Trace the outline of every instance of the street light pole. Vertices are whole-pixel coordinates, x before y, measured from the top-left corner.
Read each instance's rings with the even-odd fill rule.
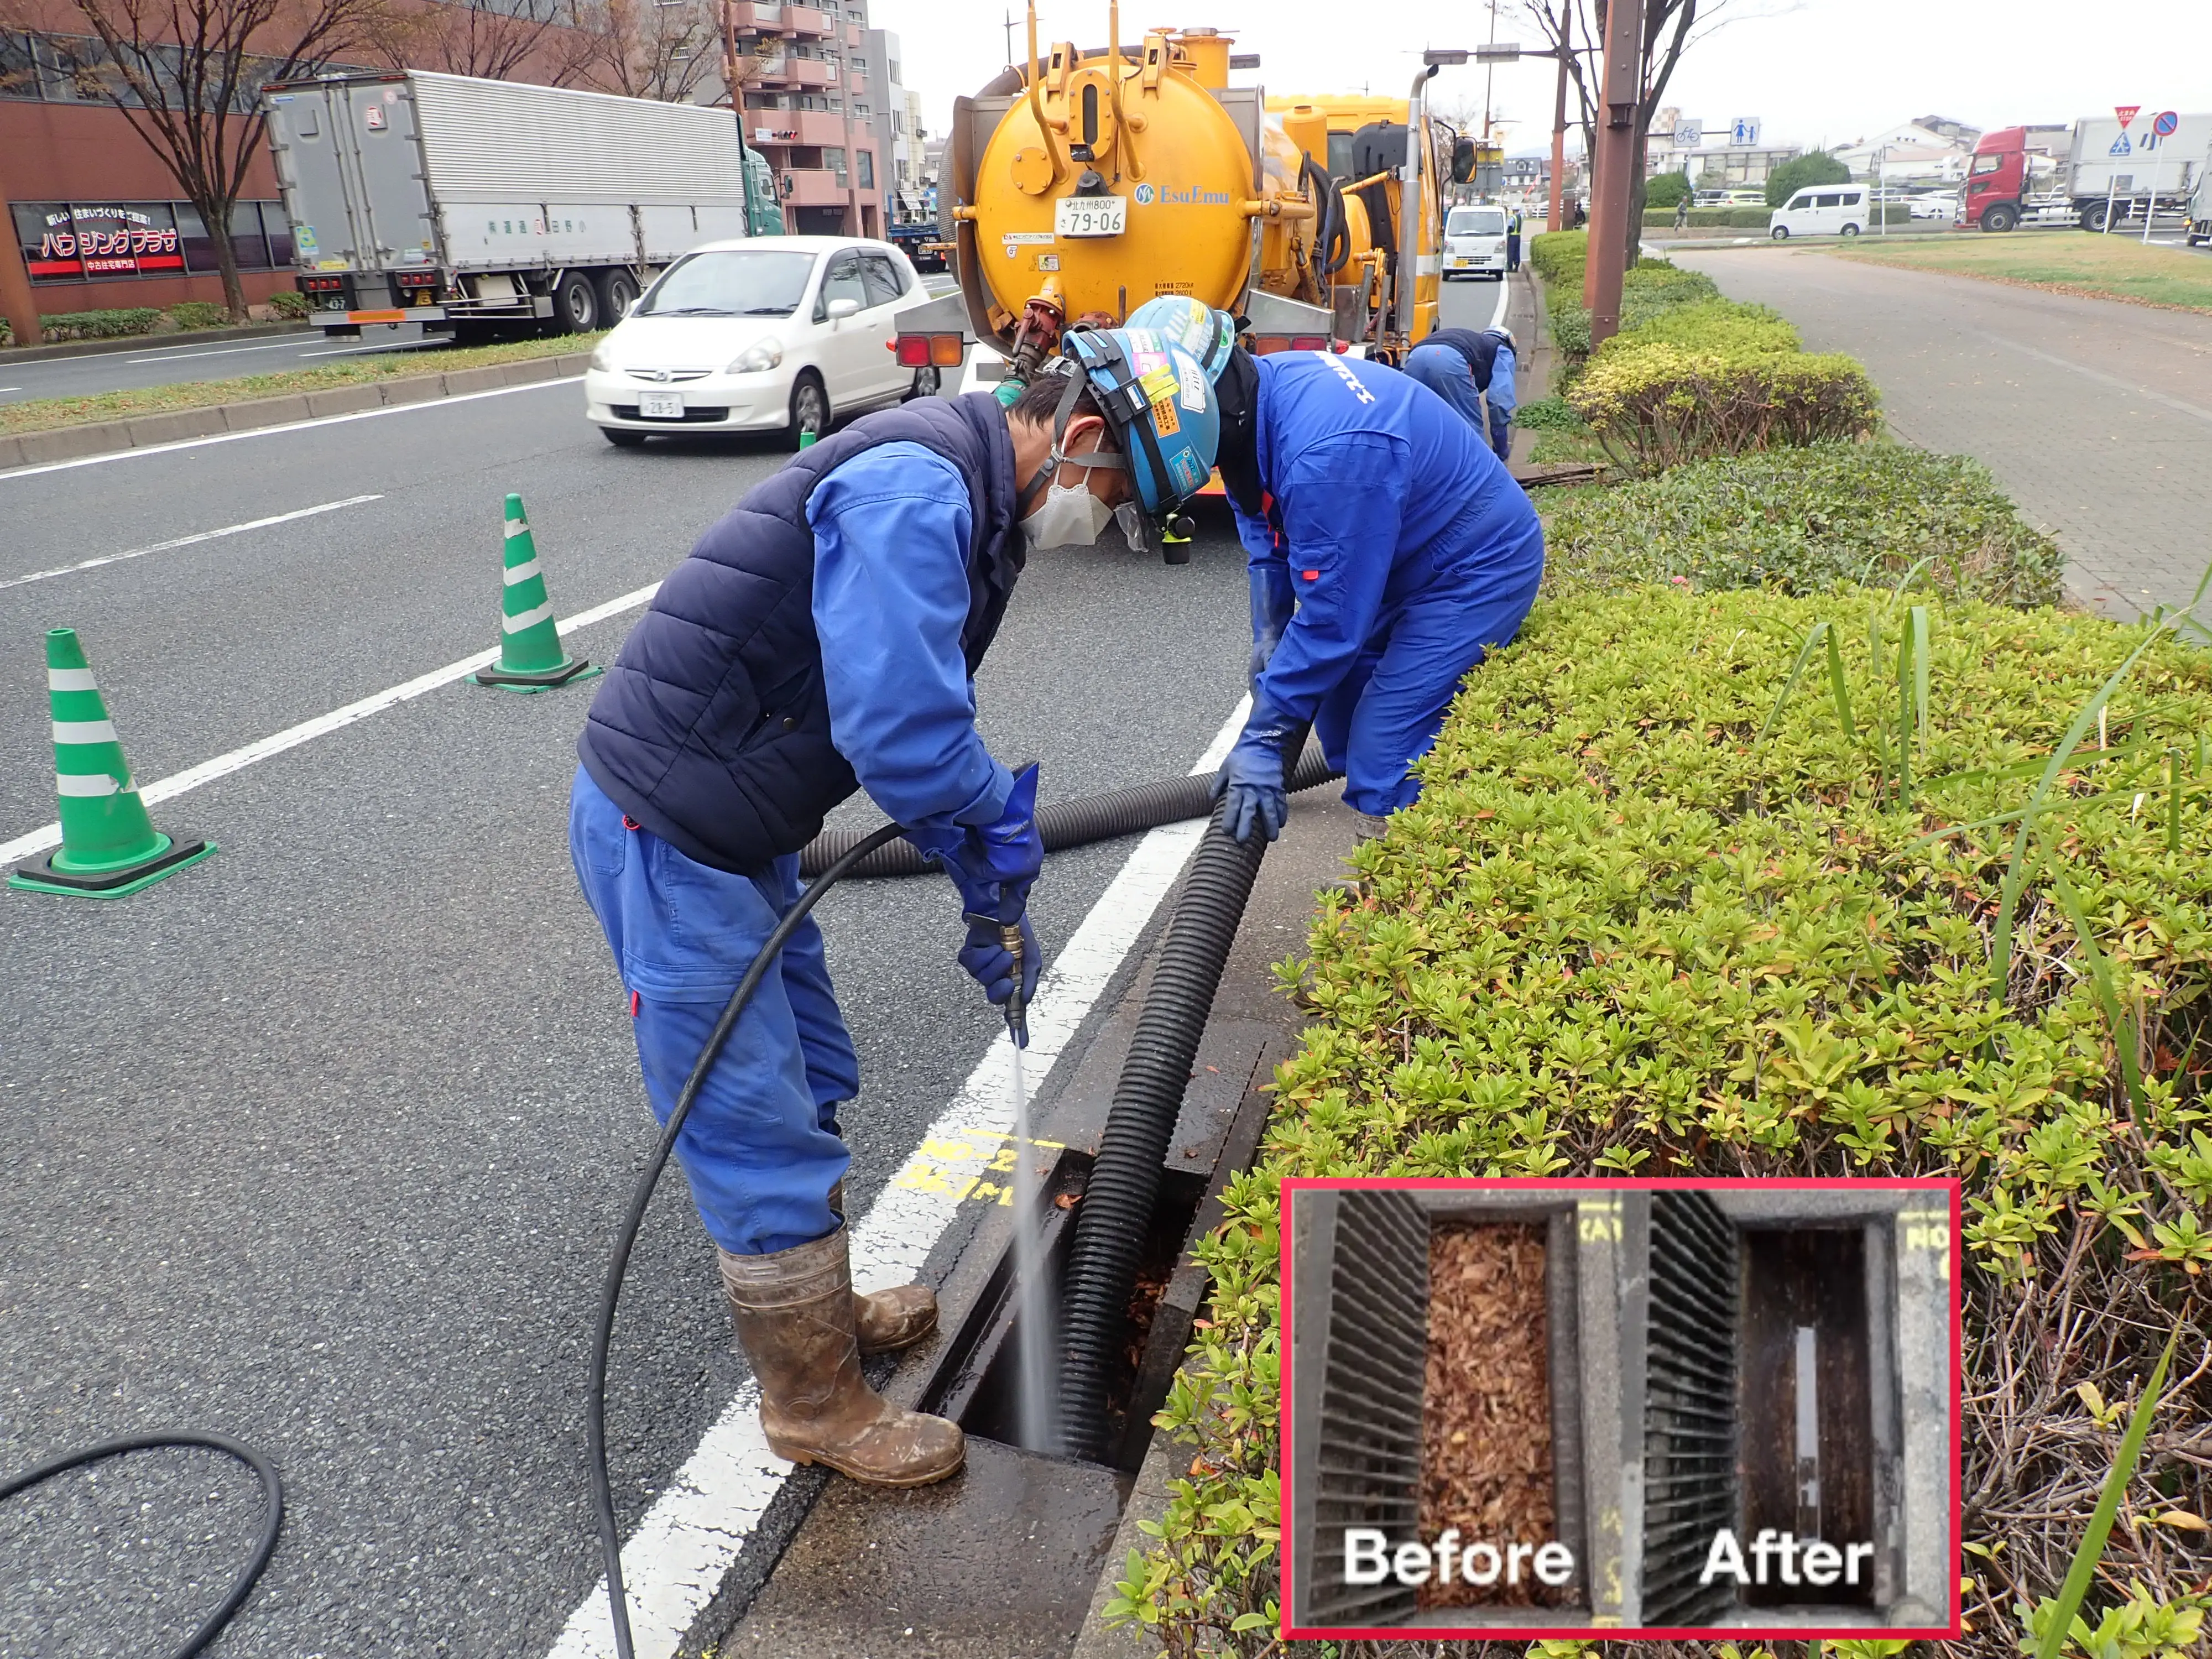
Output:
[[[1555,233],[1564,229],[1563,196],[1568,81],[1572,51],[1571,40],[1573,13],[1571,0],[1562,0],[1560,32],[1557,49],[1558,61],[1547,222],[1547,229]]]
[[[1633,198],[1634,136],[1640,91],[1643,0],[1610,0],[1606,18],[1601,94],[1604,120],[1598,131],[1585,275],[1584,303],[1590,313],[1592,348],[1617,332],[1623,279],[1630,241],[1629,210]]]

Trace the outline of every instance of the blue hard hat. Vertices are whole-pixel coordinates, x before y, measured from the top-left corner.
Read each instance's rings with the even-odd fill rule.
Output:
[[[1114,431],[1139,501],[1146,513],[1156,515],[1170,511],[1205,486],[1211,477],[1218,443],[1220,415],[1209,377],[1196,357],[1153,330],[1072,331],[1062,337],[1062,353],[1082,369],[1090,390]]]
[[[1227,313],[1209,307],[1190,295],[1163,295],[1147,301],[1129,314],[1126,328],[1131,331],[1147,330],[1156,331],[1196,359],[1211,381],[1217,382],[1234,349],[1237,332],[1235,319]]]

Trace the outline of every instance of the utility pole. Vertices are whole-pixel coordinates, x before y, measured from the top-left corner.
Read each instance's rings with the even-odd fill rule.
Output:
[[[1495,62],[1494,58],[1486,64],[1485,108],[1481,143],[1487,148],[1492,135],[1492,95]],[[1490,0],[1490,15],[1489,44],[1494,46],[1496,43],[1498,15],[1498,0]]]
[[[1568,82],[1572,51],[1571,36],[1573,17],[1572,0],[1561,0],[1560,27],[1557,48],[1558,64],[1551,161],[1551,174],[1547,229],[1553,233],[1565,229],[1563,197]]]
[[[1007,65],[1012,67],[1013,61],[1012,46],[1013,30],[1016,25],[1009,9],[1005,15],[1004,28],[1006,39],[1006,58]]]
[[[723,70],[732,107],[740,154],[740,173],[745,207],[746,236],[756,234],[756,213],[749,154],[745,142],[745,114],[743,104],[743,84],[739,78],[734,18],[734,0],[723,0],[719,9],[723,48]]]
[[[6,317],[16,347],[37,346],[43,337],[36,301],[21,249],[21,238],[14,234],[12,214],[3,185],[0,185],[0,228],[8,234],[7,247],[0,250],[0,316]]]
[[[1591,315],[1592,348],[1617,332],[1629,236],[1628,216],[1632,198],[1635,125],[1640,94],[1643,0],[1608,0],[1604,27],[1601,106],[1603,118],[1597,130],[1583,301]]]

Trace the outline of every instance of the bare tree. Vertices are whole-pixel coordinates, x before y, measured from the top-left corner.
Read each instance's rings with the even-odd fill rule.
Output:
[[[1633,137],[1630,210],[1625,228],[1626,263],[1632,267],[1640,245],[1646,182],[1644,174],[1650,128],[1675,71],[1686,51],[1728,22],[1771,15],[1788,8],[1787,0],[1755,4],[1753,0],[1644,0]],[[1571,21],[1576,49],[1569,59],[1569,71],[1578,106],[1586,158],[1594,156],[1602,72],[1598,45],[1603,39],[1607,0],[1522,0],[1522,9],[1555,51]]]
[[[595,0],[580,12],[579,23],[592,40],[590,80],[601,89],[631,96],[665,101],[690,101],[696,92],[720,74],[718,9],[712,0]]]
[[[215,250],[226,307],[234,319],[245,316],[246,303],[229,232],[231,216],[264,132],[259,92],[265,82],[314,73],[338,52],[353,49],[374,25],[385,0],[70,0],[93,33],[71,68],[81,95],[112,103],[164,164],[201,219]]]
[[[452,3],[392,4],[381,10],[368,42],[374,55],[393,69],[414,68],[488,79],[519,80],[557,86],[574,85],[589,77],[597,55],[594,38],[572,0],[453,0]]]

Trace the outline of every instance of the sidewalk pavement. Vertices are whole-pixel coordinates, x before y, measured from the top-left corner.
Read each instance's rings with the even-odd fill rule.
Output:
[[[1846,351],[1865,364],[1882,394],[1884,419],[1897,436],[1930,450],[1972,455],[1988,465],[2027,519],[2050,527],[2068,555],[2067,592],[2084,606],[2119,619],[2189,604],[2212,556],[2204,529],[2212,520],[2212,315],[2057,294],[1800,252],[1765,250],[1675,256],[1679,264],[1709,273],[1729,298],[1771,305],[1798,325],[1808,349]]]

